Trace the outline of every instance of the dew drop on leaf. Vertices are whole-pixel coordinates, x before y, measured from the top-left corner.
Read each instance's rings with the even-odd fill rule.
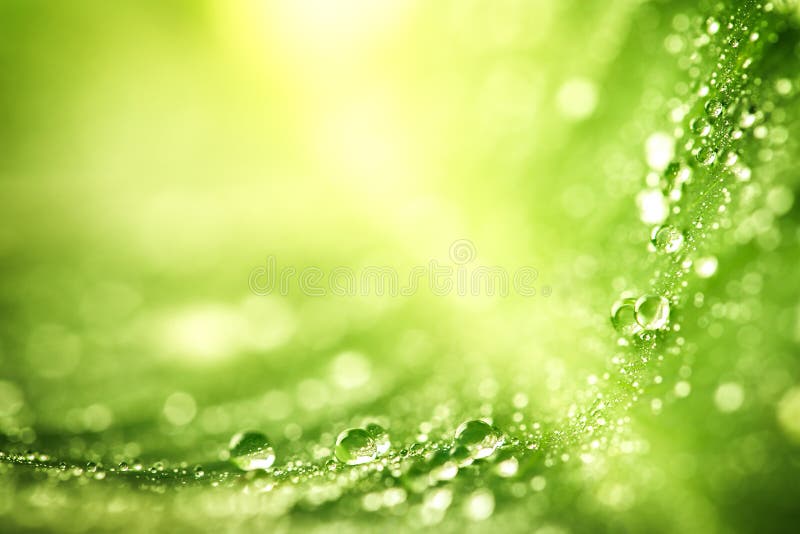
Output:
[[[706,104],[704,109],[707,115],[712,118],[716,118],[720,116],[724,110],[724,105],[718,100],[714,99],[710,99]]]
[[[238,433],[232,437],[229,445],[230,461],[242,470],[249,471],[263,469],[267,469],[272,466],[276,458],[275,452],[268,439],[265,435],[259,432],[248,431]]]
[[[681,249],[684,243],[684,236],[682,232],[673,226],[667,225],[660,227],[655,227],[651,235],[651,240],[656,249],[657,250],[664,253],[671,254],[676,252]]]
[[[635,305],[636,299],[632,298],[624,298],[616,301],[612,306],[611,311],[611,320],[614,327],[619,333],[625,336],[630,336],[641,331],[642,327],[636,322]]]
[[[338,435],[334,451],[335,456],[337,460],[348,465],[358,465],[370,462],[376,459],[378,452],[376,443],[370,433],[360,428],[346,429]]]
[[[668,322],[670,310],[669,300],[659,295],[650,294],[639,297],[635,304],[635,308],[636,320],[643,329],[648,330],[656,330],[664,328]]]
[[[715,162],[716,158],[716,152],[708,146],[703,147],[697,152],[696,157],[697,161],[706,166],[710,166]]]
[[[706,136],[710,133],[711,129],[711,124],[705,117],[699,117],[692,120],[690,124],[690,128],[692,132],[702,137]]]
[[[463,446],[468,452],[472,459],[480,459],[490,456],[503,441],[502,435],[492,426],[484,421],[480,420],[471,420],[462,423],[456,430],[455,435],[455,442],[456,446]]]

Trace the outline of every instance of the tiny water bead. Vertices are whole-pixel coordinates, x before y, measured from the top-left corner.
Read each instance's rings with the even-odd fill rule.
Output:
[[[275,452],[268,439],[264,434],[258,432],[248,431],[235,434],[229,444],[230,461],[242,470],[249,471],[263,469],[267,469],[272,466],[276,458]]]
[[[334,453],[337,460],[348,465],[359,465],[375,460],[378,454],[378,449],[375,440],[368,431],[360,428],[355,428],[342,431],[337,438]]]
[[[661,295],[648,294],[638,298],[635,304],[635,312],[636,320],[641,327],[646,330],[658,330],[664,328],[668,322],[669,318],[670,308],[669,301]]]
[[[377,456],[383,456],[390,448],[391,444],[388,432],[381,426],[375,423],[370,423],[365,428],[375,442],[377,452]]]
[[[671,254],[676,252],[681,249],[684,243],[684,236],[682,232],[673,226],[666,225],[661,227],[655,227],[651,235],[651,241],[657,250],[664,253]]]
[[[637,333],[643,329],[636,320],[635,305],[636,299],[632,298],[624,298],[616,301],[612,306],[611,311],[611,320],[615,329],[623,335],[629,336]]]
[[[457,447],[463,447],[469,454],[472,459],[478,459],[485,458],[491,455],[504,441],[502,435],[493,426],[482,420],[472,420],[463,422],[456,430],[454,442]]]

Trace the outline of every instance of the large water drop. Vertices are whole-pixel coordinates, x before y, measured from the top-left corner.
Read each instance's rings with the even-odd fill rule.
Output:
[[[713,119],[718,117],[722,114],[724,110],[724,106],[720,101],[715,99],[710,99],[706,104],[704,109],[707,115]]]
[[[373,437],[366,430],[359,428],[354,428],[343,431],[339,434],[336,441],[334,452],[336,459],[348,465],[358,465],[370,462],[376,459],[378,452],[376,443]]]
[[[650,294],[639,297],[635,304],[635,308],[636,320],[643,329],[648,330],[658,330],[665,327],[669,319],[670,308],[669,301],[662,296]]]
[[[643,329],[636,320],[635,305],[636,299],[632,298],[624,298],[616,301],[612,306],[611,311],[611,320],[614,328],[624,336],[629,336],[637,333]]]
[[[243,470],[248,471],[262,469],[267,469],[272,466],[276,458],[275,452],[268,439],[264,434],[257,432],[249,431],[247,432],[241,432],[233,436],[229,445],[230,461]]]
[[[684,236],[682,232],[673,226],[667,225],[660,227],[656,227],[651,234],[651,241],[658,251],[670,254],[674,253],[681,249],[684,243]]]
[[[481,420],[471,420],[462,423],[456,430],[454,442],[457,447],[464,447],[473,459],[478,459],[487,457],[491,455],[499,445],[503,444],[503,437],[493,426]]]

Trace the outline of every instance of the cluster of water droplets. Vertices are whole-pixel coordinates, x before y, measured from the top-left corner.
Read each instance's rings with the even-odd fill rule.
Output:
[[[652,294],[646,294],[638,298],[624,297],[614,303],[611,311],[612,323],[617,330],[624,335],[631,336],[640,332],[662,330],[668,325],[670,312],[670,305],[668,300],[663,296]]]
[[[649,248],[660,256],[650,290],[639,296],[628,292],[613,304],[611,310],[611,322],[623,337],[653,339],[652,332],[669,330],[671,311],[681,300],[681,296],[688,283],[686,279],[693,265],[699,278],[708,277],[716,271],[716,257],[698,254],[698,244],[706,240],[709,232],[731,223],[726,217],[732,198],[732,190],[751,178],[752,170],[743,162],[742,149],[744,139],[761,140],[767,136],[766,113],[772,105],[767,101],[766,110],[755,105],[755,93],[763,82],[751,72],[754,58],[761,54],[765,24],[759,17],[734,12],[709,16],[690,40],[693,45],[687,48],[667,39],[667,49],[675,53],[683,52],[681,63],[693,81],[685,97],[671,102],[672,131],[656,132],[647,139],[646,158],[652,171],[646,178],[647,187],[637,196],[641,221],[651,226]],[[702,72],[703,58],[709,59],[710,71]],[[790,91],[790,82],[784,81],[781,85],[783,92]],[[772,7],[758,6],[769,12]]]
[[[334,457],[338,462],[350,466],[356,466],[372,462],[388,453],[391,446],[389,434],[383,427],[376,423],[369,423],[363,428],[349,428],[338,434],[333,450]],[[454,434],[451,458],[460,466],[468,465],[475,460],[486,458],[504,443],[504,436],[498,429],[483,420],[468,420],[459,425]],[[252,431],[239,432],[231,438],[227,453],[222,455],[228,458],[230,462],[243,471],[267,470],[274,464],[276,457],[275,451],[267,437],[263,433]]]

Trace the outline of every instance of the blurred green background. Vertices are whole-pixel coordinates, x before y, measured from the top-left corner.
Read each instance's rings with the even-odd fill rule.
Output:
[[[608,370],[618,340],[608,321],[608,307],[624,290],[645,291],[656,264],[647,248],[651,228],[635,203],[649,173],[664,169],[645,148],[653,132],[674,132],[674,111],[691,91],[690,65],[706,72],[716,59],[691,57],[709,6],[663,1],[380,1],[277,0],[136,2],[0,0],[0,449],[9,454],[30,450],[76,466],[91,462],[113,469],[121,462],[231,470],[219,459],[232,433],[255,427],[271,437],[280,465],[290,460],[324,464],[338,432],[372,417],[388,428],[395,447],[446,439],[463,419],[486,417],[505,431],[564,418],[591,382]],[[456,483],[441,516],[424,511],[431,493],[409,491],[399,504],[374,510],[366,496],[393,486],[382,481],[318,502],[311,482],[289,500],[299,506],[260,505],[206,483],[185,491],[177,481],[136,485],[79,475],[66,477],[10,463],[0,464],[0,530],[136,530],[378,529],[402,518],[404,528],[438,525],[441,530],[586,531],[789,531],[800,517],[800,403],[797,172],[797,104],[788,97],[762,150],[786,154],[783,160],[759,154],[739,212],[703,252],[716,255],[720,266],[712,278],[694,278],[681,317],[687,350],[668,360],[655,385],[619,426],[626,433],[592,464],[485,478],[480,466],[467,482]],[[536,296],[437,295],[424,285],[410,296],[308,296],[294,284],[286,294],[255,295],[249,286],[250,274],[273,256],[280,268],[392,266],[403,281],[411,269],[434,260],[452,266],[451,245],[461,238],[474,243],[475,265],[536,268]],[[786,14],[760,72],[766,86],[787,79],[792,97],[798,86],[795,16]],[[487,487],[494,497],[488,520],[457,511]]]

